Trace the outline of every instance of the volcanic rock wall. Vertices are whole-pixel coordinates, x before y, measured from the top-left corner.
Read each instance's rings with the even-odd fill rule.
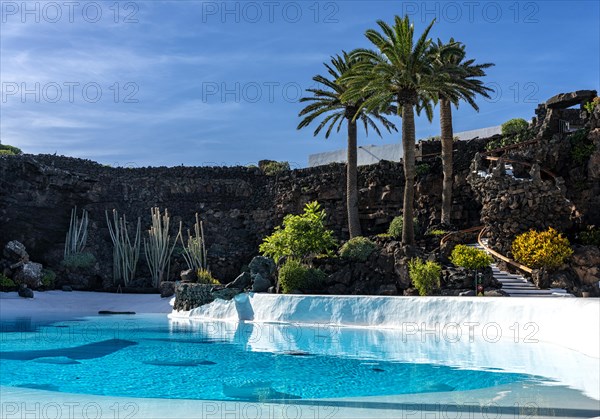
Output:
[[[85,160],[49,155],[0,156],[0,247],[13,239],[25,244],[32,257],[51,267],[60,265],[71,209],[75,206],[90,213],[88,248],[100,262],[100,273],[105,285],[112,277],[112,246],[105,220],[105,211],[115,208],[131,221],[141,216],[143,229],[150,225],[150,207],[168,208],[172,218],[171,225],[176,226],[182,220],[184,231],[192,226],[196,211],[204,222],[210,267],[216,277],[224,281],[232,280],[257,252],[258,245],[288,213],[299,213],[306,202],[318,200],[328,213],[328,226],[334,230],[338,239],[347,239],[345,199],[345,165],[339,164],[289,171],[276,176],[266,176],[257,168],[233,167],[113,168]],[[383,161],[378,164],[359,168],[360,208],[361,225],[366,235],[384,232],[392,218],[400,213],[402,205],[403,173],[401,164]],[[479,206],[465,180],[471,157],[484,146],[484,140],[457,143],[455,199],[453,218],[458,227],[479,224]],[[432,158],[417,180],[417,210],[421,224],[425,226],[439,215],[441,199],[441,164],[438,158]],[[175,258],[171,271],[172,278],[184,267],[182,258]],[[142,252],[139,271],[142,276],[146,275]]]

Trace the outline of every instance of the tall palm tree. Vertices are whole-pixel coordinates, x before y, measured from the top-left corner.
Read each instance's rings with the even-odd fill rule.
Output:
[[[345,52],[331,58],[331,64],[324,63],[330,78],[320,75],[313,76],[313,80],[323,86],[322,88],[306,89],[313,96],[300,98],[300,102],[311,102],[298,115],[303,118],[297,129],[306,127],[319,117],[325,116],[314,132],[314,137],[318,135],[323,128],[327,127],[325,138],[329,137],[335,127],[338,133],[345,120],[347,124],[347,186],[346,197],[349,233],[351,238],[361,235],[358,207],[357,164],[357,119],[362,122],[367,135],[370,126],[380,137],[381,133],[375,121],[380,122],[387,131],[396,130],[396,126],[383,115],[389,111],[394,111],[394,108],[374,108],[368,111],[361,108],[364,101],[363,97],[357,95],[351,100],[344,100],[340,99],[347,89],[346,84],[339,81],[340,77],[348,73],[360,60]]]
[[[413,218],[415,166],[415,133],[414,110],[423,104],[429,118],[431,118],[431,108],[425,99],[434,97],[439,88],[440,80],[436,75],[434,67],[435,53],[431,47],[433,42],[428,37],[435,20],[431,22],[415,43],[414,28],[407,15],[403,18],[396,16],[393,27],[382,21],[376,21],[382,33],[372,29],[365,32],[366,37],[376,48],[376,50],[362,49],[355,50],[354,55],[359,62],[355,67],[344,79],[350,87],[341,99],[352,101],[359,97],[366,97],[361,109],[366,110],[379,109],[386,104],[397,103],[397,111],[402,120],[403,161],[405,178],[403,205],[403,226],[402,243],[414,246],[414,231]]]
[[[437,45],[433,45],[433,49],[436,53],[435,70],[438,75],[443,81],[437,94],[440,107],[440,121],[443,177],[442,200],[441,222],[447,225],[451,223],[452,190],[453,184],[453,149],[452,104],[458,108],[459,101],[463,100],[469,103],[477,112],[479,108],[474,100],[475,95],[479,94],[485,97],[489,97],[490,88],[486,87],[478,78],[486,75],[484,70],[494,65],[493,63],[475,64],[475,60],[466,58],[465,45],[452,39],[446,45],[438,38]]]

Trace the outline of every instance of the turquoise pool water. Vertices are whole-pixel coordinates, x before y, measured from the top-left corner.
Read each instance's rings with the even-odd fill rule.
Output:
[[[362,329],[343,329],[343,336],[334,329],[296,326],[184,322],[173,323],[163,315],[93,317],[35,325],[24,319],[2,322],[0,337],[0,385],[98,395],[178,399],[246,400],[337,398],[406,394],[411,393],[461,391],[518,383],[527,386],[539,384],[543,378],[488,368],[484,370],[436,364],[399,361],[378,354],[377,342],[366,352],[360,349],[369,332]],[[382,346],[392,344],[401,347],[405,344],[395,333],[382,333],[379,338]]]

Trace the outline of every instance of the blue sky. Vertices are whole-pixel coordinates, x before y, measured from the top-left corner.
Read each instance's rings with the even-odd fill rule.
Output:
[[[91,159],[106,164],[122,166],[225,165],[252,164],[261,159],[288,160],[294,168],[307,166],[307,155],[346,147],[344,131],[328,140],[313,137],[311,128],[297,132],[298,114],[302,107],[297,101],[303,89],[313,87],[312,76],[323,72],[323,62],[342,50],[370,46],[363,33],[381,19],[391,22],[394,15],[410,14],[419,32],[434,17],[438,18],[431,35],[446,40],[451,37],[466,43],[468,54],[480,62],[495,62],[485,81],[498,91],[491,100],[481,99],[479,114],[463,104],[454,114],[455,132],[500,124],[513,117],[531,118],[536,104],[559,92],[600,88],[600,5],[595,1],[402,2],[398,1],[262,1],[226,2],[170,1],[23,2],[1,1],[0,42],[0,74],[2,90],[0,124],[1,143],[15,145],[30,153],[55,153]],[[359,132],[359,144],[399,143],[399,133],[379,137]],[[439,123],[417,119],[418,138],[439,134]]]

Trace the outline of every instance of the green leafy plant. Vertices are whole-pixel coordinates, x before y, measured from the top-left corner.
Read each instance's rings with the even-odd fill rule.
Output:
[[[511,246],[511,251],[513,256],[517,261],[522,263],[531,268],[537,269],[543,267],[549,269],[558,269],[573,253],[568,239],[551,227],[545,231],[539,231],[531,230],[516,237]]]
[[[418,258],[413,258],[408,263],[409,276],[415,287],[419,291],[419,295],[423,296],[432,294],[434,290],[440,288],[440,284],[441,266],[437,263],[430,261],[424,262]]]
[[[416,165],[415,169],[418,176],[424,176],[430,172],[431,168],[432,167],[428,164],[426,163],[423,163]]]
[[[590,114],[592,114],[593,113],[596,106],[600,105],[600,97],[596,97],[592,100],[584,105],[584,109]]]
[[[264,164],[263,169],[264,174],[268,176],[274,176],[285,172],[290,171],[290,166],[287,161],[279,162],[275,161],[271,161]]]
[[[293,258],[288,260],[280,267],[278,277],[280,286],[283,293],[287,294],[292,292],[295,290],[312,290],[320,287],[326,276],[325,273],[318,269],[307,267],[298,260]]]
[[[0,288],[12,288],[16,287],[16,285],[14,281],[6,276],[2,273],[0,273]]]
[[[592,226],[585,230],[579,232],[578,237],[581,244],[586,245],[591,245],[600,247],[600,229]]]
[[[589,130],[585,129],[581,129],[567,137],[571,144],[571,157],[574,162],[579,165],[585,164],[595,150],[595,146],[592,141],[588,137]]]
[[[203,284],[213,284],[217,285],[220,284],[219,281],[214,278],[209,270],[203,268],[199,268],[197,271],[197,282]]]
[[[282,226],[276,227],[273,234],[265,238],[259,248],[260,251],[263,255],[271,257],[276,261],[285,256],[301,259],[325,253],[328,254],[338,245],[333,235],[333,231],[326,229],[324,224],[326,216],[325,211],[321,209],[317,201],[306,204],[303,214],[297,215],[288,214],[284,218]]]
[[[43,285],[46,289],[54,289],[55,284],[56,274],[53,270],[46,268],[45,267],[42,271],[42,276],[41,280]]]
[[[487,254],[484,250],[465,245],[458,245],[453,249],[449,259],[455,266],[459,266],[468,269],[479,269],[487,267],[493,262],[492,257]]]
[[[528,123],[525,119],[521,118],[514,118],[509,120],[501,125],[501,131],[502,135],[511,135],[519,133],[523,131],[529,127]]]
[[[18,155],[22,154],[22,150],[17,147],[9,145],[1,144],[0,145],[0,155]]]
[[[340,248],[339,253],[341,257],[358,260],[363,262],[367,260],[377,246],[376,244],[367,238],[359,236],[360,237],[355,237],[349,240]]]
[[[403,216],[397,216],[392,220],[388,229],[388,234],[395,238],[402,238],[403,222]],[[419,229],[418,221],[417,218],[413,218],[414,231],[416,236]]]
[[[89,269],[93,267],[96,262],[96,259],[94,255],[88,252],[79,253],[71,254],[64,258],[65,259],[61,262],[62,266],[68,269]]]

